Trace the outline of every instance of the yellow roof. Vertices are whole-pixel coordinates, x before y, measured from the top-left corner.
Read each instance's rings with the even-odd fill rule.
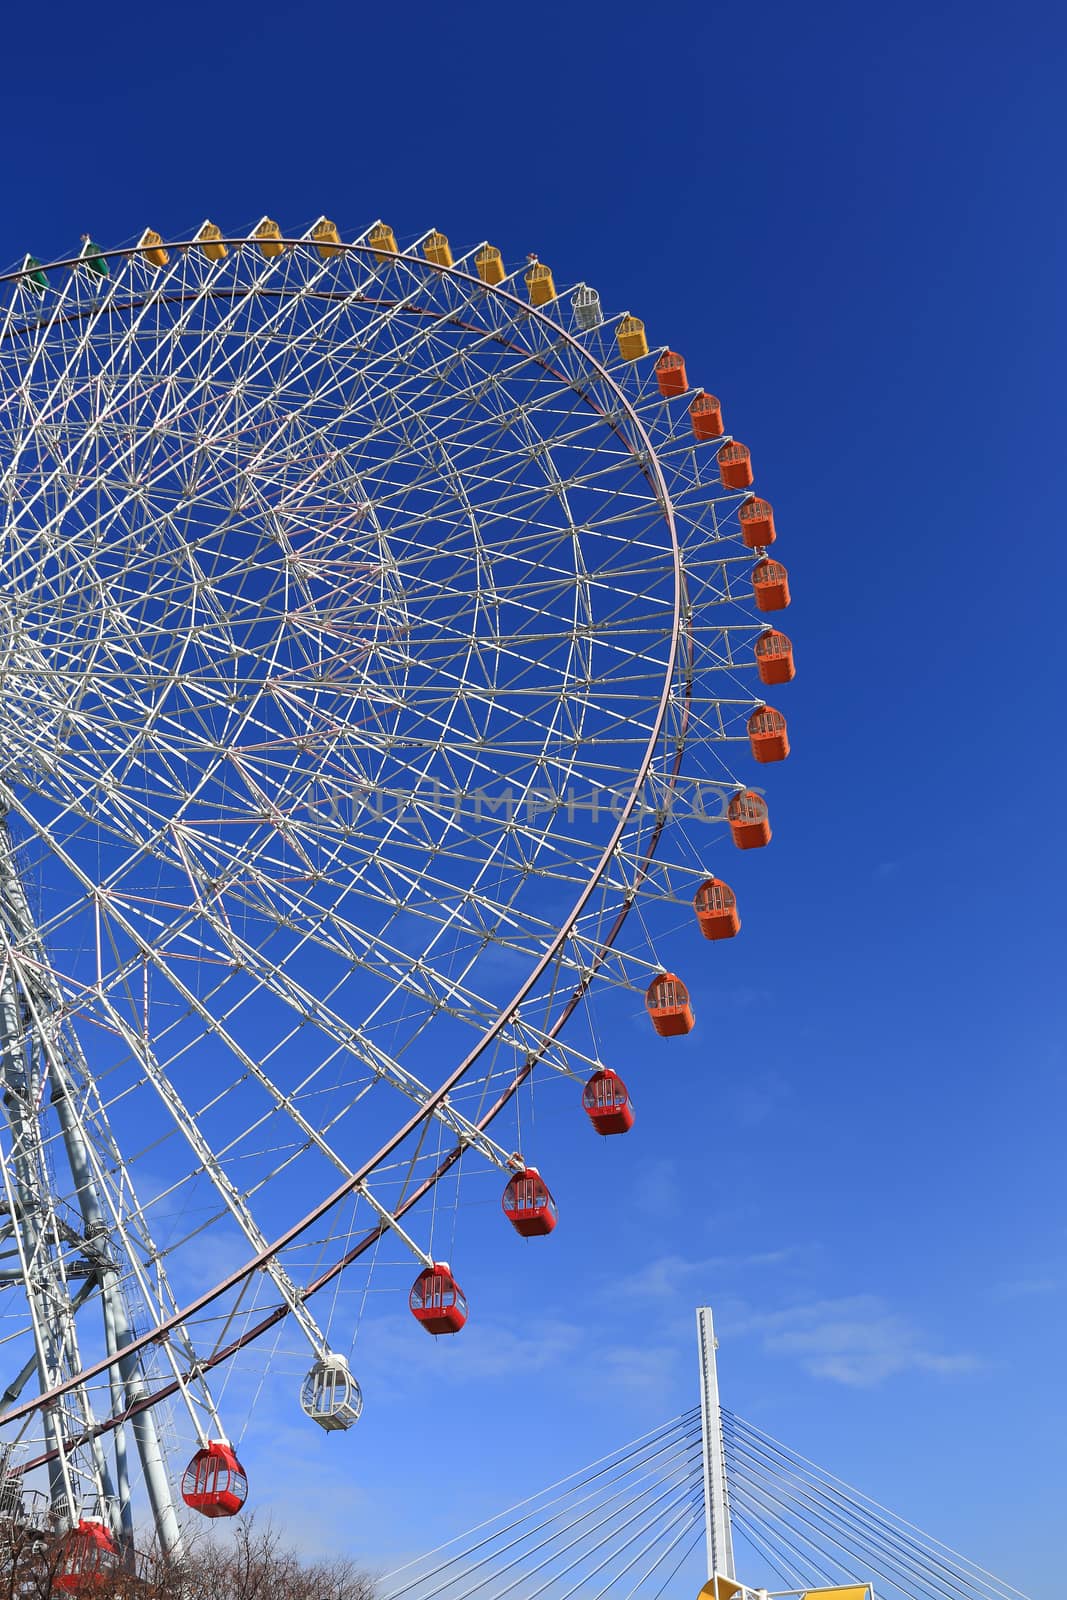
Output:
[[[733,1600],[737,1596],[741,1594],[743,1585],[722,1575],[716,1575],[713,1579],[709,1579],[699,1592],[698,1600]]]

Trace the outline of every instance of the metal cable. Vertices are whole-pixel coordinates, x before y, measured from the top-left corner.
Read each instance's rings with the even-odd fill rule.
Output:
[[[814,1515],[822,1518],[838,1528],[869,1558],[873,1553],[875,1562],[885,1562],[888,1568],[903,1574],[908,1583],[918,1582],[937,1600],[937,1594],[952,1600],[962,1595],[973,1596],[975,1592],[970,1583],[965,1590],[943,1566],[940,1570],[925,1560],[918,1561],[889,1543],[879,1524],[861,1508],[853,1510],[843,1496],[838,1496],[839,1506],[830,1501],[830,1510],[824,1510],[819,1501],[826,1498],[810,1481],[793,1471],[792,1475],[803,1488],[792,1482],[781,1492],[803,1500],[812,1507]],[[762,1460],[740,1446],[734,1446],[743,1452],[751,1471],[766,1481],[767,1468]],[[735,1473],[743,1470],[741,1463],[734,1461]]]
[[[678,1561],[667,1575],[659,1589],[650,1600],[660,1600],[663,1591],[672,1580],[680,1568],[693,1552],[703,1532],[703,1516],[702,1514],[695,1519],[695,1533],[694,1537],[682,1553]],[[630,1600],[629,1595],[625,1600]],[[636,1591],[630,1591],[632,1595]]]
[[[915,1525],[843,1481],[729,1410],[722,1408],[723,1425],[732,1424],[798,1466],[814,1474],[828,1485],[844,1491],[849,1498],[867,1505],[896,1538],[914,1535],[948,1567],[955,1566],[960,1576],[972,1581],[977,1577],[1005,1599],[1029,1600],[1023,1593]]]
[[[466,1534],[461,1534],[441,1544],[388,1573],[382,1582],[399,1576],[461,1541],[488,1528],[528,1506],[537,1506],[537,1512],[527,1512],[530,1516],[558,1505],[569,1494],[575,1494],[600,1478],[606,1477],[628,1461],[636,1462],[631,1470],[638,1470],[638,1458],[642,1458],[640,1464],[648,1464],[666,1451],[679,1450],[693,1432],[694,1423],[699,1430],[699,1408],[693,1408],[667,1424],[642,1435],[628,1445],[599,1458],[588,1467],[583,1467],[534,1494],[530,1494],[505,1510],[479,1523]],[[399,1589],[387,1590],[386,1600],[398,1600],[419,1584],[431,1581],[442,1573],[518,1526],[523,1522],[523,1517],[517,1517],[514,1521],[498,1528],[486,1538],[464,1547],[455,1555],[426,1573],[422,1573]],[[649,1451],[649,1446],[665,1439],[669,1442],[658,1451]],[[566,1491],[545,1502],[544,1495],[556,1490]],[[565,1485],[571,1485],[568,1491]]]
[[[431,1600],[452,1584],[471,1575],[489,1563],[498,1561],[501,1556],[513,1549],[526,1545],[533,1535],[558,1522],[562,1513],[557,1512],[526,1530],[508,1544],[492,1552],[473,1565],[465,1568],[462,1573],[447,1580],[437,1588],[422,1596],[422,1600]],[[597,1514],[606,1512],[620,1496],[629,1492],[633,1485],[622,1481],[637,1469],[631,1469],[630,1473],[624,1474],[612,1487],[613,1492],[576,1518],[572,1518],[566,1531],[572,1531]],[[519,1562],[556,1541],[563,1530],[557,1529],[532,1549],[528,1548],[503,1568],[494,1567],[485,1578],[463,1593],[457,1600],[467,1600],[495,1576],[511,1570]],[[686,1458],[692,1453],[692,1445],[687,1445],[680,1451],[676,1446],[673,1452],[688,1469],[682,1482],[684,1486],[693,1474],[692,1469],[693,1463]],[[623,1504],[614,1507],[613,1516],[627,1511],[640,1502],[647,1492],[647,1485],[642,1485],[638,1492]],[[503,1534],[511,1531],[527,1519],[517,1519],[509,1528],[499,1530],[487,1539],[480,1542],[479,1548],[492,1543]],[[444,1566],[453,1566],[470,1552],[465,1551]],[[676,1481],[668,1486],[668,1493],[679,1486]],[[391,1596],[389,1600],[397,1600],[397,1593],[402,1594],[410,1591],[402,1590]],[[595,1496],[590,1495],[578,1504],[584,1504]],[[555,1503],[566,1497],[561,1495]],[[646,1462],[642,1461],[639,1466],[644,1467]],[[411,1584],[409,1590],[417,1585]]]
[[[761,1553],[778,1576],[786,1585],[797,1584],[803,1588],[804,1581],[799,1572],[791,1568],[788,1563],[781,1565],[773,1550],[769,1548],[757,1526],[752,1525],[741,1509],[735,1509],[732,1518],[741,1529],[753,1548]]]
[[[805,1516],[800,1510],[745,1474],[740,1474],[734,1478],[754,1515],[764,1514],[774,1518],[808,1548],[837,1563],[837,1574],[828,1573],[812,1557],[808,1557],[809,1567],[829,1582],[840,1581],[841,1576],[863,1579],[867,1571],[899,1589],[899,1582],[893,1578],[871,1556],[860,1536],[851,1533],[851,1544],[845,1542],[830,1528]],[[845,1560],[834,1556],[824,1547],[828,1544],[841,1551]],[[918,1591],[908,1589],[909,1600],[918,1600]],[[961,1600],[972,1600],[968,1595],[961,1595]],[[809,1539],[804,1528],[815,1535]],[[932,1590],[924,1589],[927,1596]]]
[[[688,1509],[695,1503],[691,1492],[688,1499],[683,1495],[677,1498],[668,1509],[673,1513],[665,1523],[659,1516],[652,1523],[652,1537],[609,1582],[608,1588],[624,1576],[651,1549],[661,1542],[664,1535],[680,1521],[685,1521]],[[649,1530],[648,1522],[634,1532],[621,1544],[611,1550],[608,1556],[583,1578],[564,1593],[560,1600],[571,1600],[582,1584],[599,1575],[614,1559],[625,1551]],[[604,1588],[593,1600],[599,1600],[608,1591]],[[535,1592],[528,1600],[534,1600],[544,1589]]]
[[[458,1535],[384,1575],[382,1583],[394,1578],[445,1550],[459,1541],[487,1528],[527,1506],[532,1506],[565,1485],[573,1484],[576,1491],[595,1481],[617,1467],[638,1456],[648,1446],[674,1433],[680,1436],[691,1431],[694,1423],[699,1424],[699,1407],[695,1407],[669,1423],[651,1430],[629,1444],[599,1458],[587,1467],[581,1468],[477,1525],[466,1534]],[[427,1581],[460,1559],[491,1541],[492,1534],[489,1539],[467,1547],[457,1555],[416,1581]],[[387,1592],[385,1600],[396,1600],[413,1585]],[[510,1531],[522,1519],[518,1519],[500,1532]],[[547,1504],[553,1504],[566,1497],[561,1494]]]
[[[673,1538],[667,1548],[656,1555],[652,1563],[645,1570],[622,1600],[633,1600],[643,1586],[657,1569],[669,1556],[676,1547],[687,1535],[695,1530],[699,1533],[703,1526],[703,1495],[692,1502],[693,1508],[692,1516]],[[612,1581],[617,1582],[641,1558],[638,1556]],[[695,1540],[690,1543],[666,1581],[680,1565],[686,1554],[693,1548]],[[600,1591],[594,1600],[602,1600],[607,1590]],[[658,1537],[654,1544],[661,1542]]]
[[[775,1536],[796,1554],[801,1561],[807,1563],[809,1570],[817,1574],[817,1578],[831,1585],[835,1580],[834,1575],[821,1565],[815,1556],[806,1555],[780,1530],[784,1529],[818,1553],[818,1548],[783,1515],[775,1511],[775,1505],[781,1504],[765,1491],[754,1488],[751,1483],[743,1482],[737,1491],[746,1501],[747,1507],[753,1516],[761,1517]]]
[[[591,1555],[595,1555],[602,1547],[616,1536],[618,1523],[613,1519],[611,1528],[604,1538],[589,1548],[583,1549],[578,1557],[555,1574],[556,1579],[563,1577]],[[511,1592],[522,1577],[529,1578],[541,1571],[548,1563],[551,1556],[517,1578],[503,1590],[497,1590],[489,1600],[503,1600],[503,1597]],[[672,1490],[667,1490],[649,1505],[648,1510],[653,1513],[639,1525],[639,1532],[657,1520],[660,1514],[659,1507],[662,1500],[670,1494]],[[536,1554],[547,1545],[554,1542],[554,1538],[547,1540],[526,1555]],[[684,1498],[687,1488],[675,1498],[667,1509],[670,1510]],[[540,1589],[535,1590],[526,1600],[534,1600],[534,1596],[539,1595],[547,1585],[543,1585]],[[475,1591],[467,1591],[464,1595],[457,1597],[457,1600],[469,1600],[469,1595]],[[637,1497],[621,1509],[628,1510],[641,1497]],[[505,1571],[517,1566],[523,1558],[517,1558]],[[574,1547],[568,1545],[567,1550]],[[678,1487],[672,1485],[672,1489]]]

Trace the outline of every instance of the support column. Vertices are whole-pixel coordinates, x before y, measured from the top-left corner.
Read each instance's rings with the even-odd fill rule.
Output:
[[[714,1333],[712,1311],[706,1306],[696,1311],[699,1356],[705,1512],[708,1579],[721,1575],[733,1580],[735,1575],[727,1480],[716,1364],[717,1343]]]
[[[87,1078],[89,1070],[73,1031],[62,1023],[62,995],[51,971],[14,861],[6,821],[0,813],[0,906],[8,949],[4,983],[0,989],[0,1060],[4,1077],[4,1104],[11,1121],[12,1074],[24,1050],[23,1037],[32,1032],[42,1080],[51,1082],[50,1097],[84,1227],[83,1249],[91,1264],[102,1305],[108,1354],[122,1351],[132,1338],[131,1320],[122,1283],[120,1240],[104,1211],[89,1154],[89,1134],[76,1108],[76,1078]],[[153,1411],[149,1408],[133,1416],[132,1426],[161,1551],[166,1557],[181,1554],[181,1533]],[[118,1498],[114,1494],[99,1438],[94,1436],[90,1446],[105,1502],[117,1501],[115,1534],[124,1542],[132,1543],[133,1529],[124,1428],[118,1428],[114,1442],[120,1482]],[[124,1395],[128,1406],[147,1397],[139,1356],[121,1358],[110,1374],[113,1405]],[[36,1111],[38,1086],[27,1084],[23,1096],[29,1108],[24,1121],[40,1145]],[[27,975],[20,981],[15,968],[15,951],[28,955]],[[35,1226],[34,1206],[24,1201],[19,1208],[23,1229],[27,1219]],[[45,1414],[60,1447],[59,1464],[68,1471],[59,1431]],[[67,1294],[64,1306],[73,1351],[73,1314]],[[39,1161],[43,1208],[47,1171],[42,1155]],[[13,1148],[18,1151],[18,1129],[12,1121]],[[42,1368],[41,1389],[51,1385]],[[25,1285],[32,1304],[32,1282]]]

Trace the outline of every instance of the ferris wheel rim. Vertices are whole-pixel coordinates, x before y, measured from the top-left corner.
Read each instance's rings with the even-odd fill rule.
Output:
[[[5,1423],[29,1416],[154,1344],[272,1261],[311,1226],[360,1189],[396,1148],[428,1121],[494,1041],[559,954],[608,869],[642,795],[671,706],[683,636],[684,567],[673,502],[657,451],[634,405],[611,371],[566,327],[504,286],[490,284],[456,266],[436,266],[409,250],[388,252],[389,261],[402,262],[435,279],[451,278],[507,304],[514,312],[543,326],[578,355],[593,375],[608,387],[639,441],[641,471],[654,491],[669,536],[673,581],[671,637],[651,730],[625,802],[615,812],[615,825],[589,876],[552,939],[511,999],[501,1006],[464,1059],[368,1160],[302,1217],[224,1278],[112,1354],[80,1369],[75,1375],[5,1412]],[[498,1098],[473,1126],[483,1132],[508,1104],[573,1013],[589,983],[586,979],[565,1002]],[[381,1219],[362,1240],[297,1294],[303,1304],[388,1231],[389,1223]],[[283,1299],[279,1306],[227,1348],[199,1360],[202,1370],[214,1369],[289,1315],[294,1308]],[[462,1139],[395,1210],[396,1219],[406,1214],[461,1159],[468,1142]],[[96,1437],[167,1398],[179,1385],[173,1380],[99,1424],[84,1437]],[[624,899],[611,929],[592,958],[590,977],[596,972],[618,937],[634,902],[630,895]],[[658,817],[639,864],[639,882],[649,865],[665,826],[666,815]],[[370,244],[340,241],[333,250],[378,259],[378,251]],[[39,270],[75,269],[87,260],[84,254],[43,263]],[[105,256],[129,261],[143,254],[143,244],[102,251]],[[673,789],[679,776],[685,738],[680,739],[666,784]],[[311,237],[282,236],[275,241],[285,247],[315,248]],[[233,236],[216,241],[236,249],[255,245],[248,236]],[[161,240],[162,247],[178,250],[196,249],[199,241]],[[56,1452],[48,1450],[22,1465],[22,1472],[53,1458]],[[26,268],[0,275],[0,283],[19,281]],[[17,802],[11,809],[31,823],[31,815]],[[602,421],[617,434],[620,430],[601,412]],[[599,410],[587,394],[578,391],[595,412]],[[639,451],[622,436],[632,457]],[[688,682],[684,713],[688,719]]]

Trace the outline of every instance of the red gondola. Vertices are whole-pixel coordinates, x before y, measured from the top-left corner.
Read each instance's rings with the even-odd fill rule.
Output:
[[[721,447],[717,455],[721,483],[726,488],[738,490],[750,487],[754,480],[750,452],[747,446],[735,440]]]
[[[776,762],[786,759],[790,752],[786,720],[782,714],[773,707],[765,706],[754,711],[748,719],[747,728],[752,753],[756,761],[763,763]]]
[[[460,1287],[452,1275],[447,1263],[438,1262],[422,1271],[416,1279],[409,1296],[409,1306],[413,1315],[428,1332],[434,1336],[459,1332],[468,1319],[468,1304]]]
[[[525,1167],[512,1175],[505,1188],[502,1199],[504,1213],[520,1235],[526,1238],[546,1235],[555,1229],[558,1219],[558,1206],[536,1167]]]
[[[722,881],[711,877],[701,884],[694,898],[694,908],[700,930],[706,939],[716,941],[732,938],[740,931],[741,923],[733,890]]]
[[[246,1474],[233,1449],[225,1441],[210,1441],[192,1457],[182,1479],[181,1488],[182,1498],[190,1508],[210,1518],[228,1517],[238,1514],[247,1499],[248,1486]]]
[[[596,1132],[604,1136],[625,1133],[633,1126],[634,1114],[626,1086],[621,1078],[612,1069],[606,1068],[595,1072],[585,1086],[583,1093],[583,1106]]]
[[[646,993],[646,1006],[656,1032],[660,1037],[674,1037],[689,1033],[693,1029],[695,1020],[687,988],[680,978],[670,973],[661,973],[653,980]]]
[[[766,847],[772,836],[767,805],[762,796],[752,790],[745,790],[734,795],[728,804],[727,817],[735,845],[741,849]]]
[[[94,1519],[83,1518],[59,1540],[52,1586],[57,1591],[84,1594],[103,1590],[109,1587],[119,1564],[117,1544],[104,1524]]]
[[[695,438],[700,442],[720,438],[724,432],[721,405],[718,398],[701,390],[697,394],[691,404],[689,413],[692,430]]]
[[[679,353],[668,350],[661,355],[656,364],[655,373],[660,394],[665,398],[683,396],[688,390],[688,381],[684,359]]]
[[[792,644],[787,636],[775,629],[769,629],[760,635],[755,644],[755,659],[761,682],[768,686],[791,682],[795,676],[795,665]]]
[[[746,547],[753,549],[765,547],[775,542],[776,536],[773,509],[768,501],[751,495],[739,508],[739,521],[743,540]]]
[[[787,570],[781,562],[765,557],[752,568],[751,579],[755,601],[759,611],[766,612],[783,609],[789,606],[791,599]]]

